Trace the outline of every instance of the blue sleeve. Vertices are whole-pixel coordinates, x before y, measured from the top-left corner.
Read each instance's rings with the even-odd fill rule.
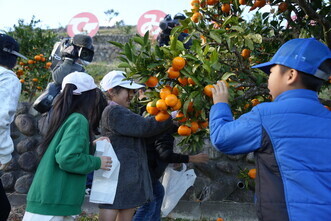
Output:
[[[261,147],[262,135],[262,125],[260,115],[257,107],[254,107],[250,112],[243,115],[239,118],[237,120],[233,120],[233,117],[229,105],[225,103],[218,103],[213,105],[210,112],[210,138],[213,145],[216,149],[227,154],[239,154],[248,153],[256,150]]]

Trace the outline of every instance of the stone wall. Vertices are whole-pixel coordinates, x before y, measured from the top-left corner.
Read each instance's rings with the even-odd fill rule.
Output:
[[[109,41],[113,41],[118,42],[123,44],[129,41],[129,39],[133,36],[131,35],[98,35],[93,37],[93,42],[95,50],[95,56],[94,54],[93,62],[105,62],[110,63],[117,58],[121,49],[109,43]]]
[[[194,186],[188,189],[182,200],[195,201],[193,202],[217,201],[253,202],[254,192],[250,189],[243,188],[243,182],[237,177],[241,168],[254,168],[254,163],[253,154],[243,155],[236,155],[230,156],[216,151],[211,145],[209,139],[206,139],[203,151],[209,154],[210,160],[209,164],[188,164],[188,168],[193,168],[197,176]],[[9,165],[4,171],[0,171],[0,175],[4,187],[7,192],[14,192],[22,194],[27,193],[30,186],[41,155],[43,151],[39,146],[42,136],[40,133],[42,124],[41,116],[27,103],[20,103],[17,112],[14,122],[11,129],[11,135],[14,141],[15,146],[15,150],[13,154],[13,159]],[[177,145],[176,152],[181,151]]]

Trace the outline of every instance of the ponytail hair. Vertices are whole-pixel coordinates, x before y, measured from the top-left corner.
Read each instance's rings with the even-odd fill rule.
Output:
[[[97,88],[87,91],[83,92],[79,95],[74,95],[73,91],[78,88],[73,84],[66,84],[62,92],[56,97],[55,102],[51,111],[49,127],[47,132],[41,144],[42,148],[45,152],[48,146],[51,142],[53,138],[58,130],[69,116],[73,113],[80,113],[88,120],[89,124],[89,136],[90,144],[92,145],[92,140],[94,135],[93,131],[98,127],[102,112],[105,107],[106,107],[107,103],[104,96],[97,95],[103,93]],[[93,149],[90,145],[90,153],[93,153]]]

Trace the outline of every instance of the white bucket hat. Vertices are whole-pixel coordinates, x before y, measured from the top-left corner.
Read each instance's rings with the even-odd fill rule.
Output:
[[[73,84],[78,88],[73,91],[73,92],[75,95],[79,95],[83,92],[91,90],[97,88],[97,86],[95,83],[93,78],[88,74],[84,72],[73,72],[64,77],[62,84],[62,88],[61,93],[67,84]]]
[[[145,86],[136,83],[131,80],[124,80],[125,78],[124,74],[126,73],[122,71],[112,71],[110,72],[104,76],[100,83],[102,90],[107,91],[117,86],[120,86],[129,89],[137,89],[142,88]]]

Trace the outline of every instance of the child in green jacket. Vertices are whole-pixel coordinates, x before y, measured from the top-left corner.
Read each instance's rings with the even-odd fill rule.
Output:
[[[94,157],[92,154],[94,150],[92,144],[93,131],[101,118],[101,114],[107,103],[91,76],[83,72],[73,72],[65,77],[62,84],[62,90],[56,99],[50,120],[50,126],[48,132],[41,145],[45,151],[37,170],[28,194],[26,212],[23,219],[24,221],[35,220],[74,220],[73,216],[81,213],[81,206],[83,202],[85,194],[85,189],[86,175],[91,172],[100,168],[106,170],[110,170],[111,165],[111,161],[110,157]],[[101,139],[109,139],[107,138],[98,138]]]

